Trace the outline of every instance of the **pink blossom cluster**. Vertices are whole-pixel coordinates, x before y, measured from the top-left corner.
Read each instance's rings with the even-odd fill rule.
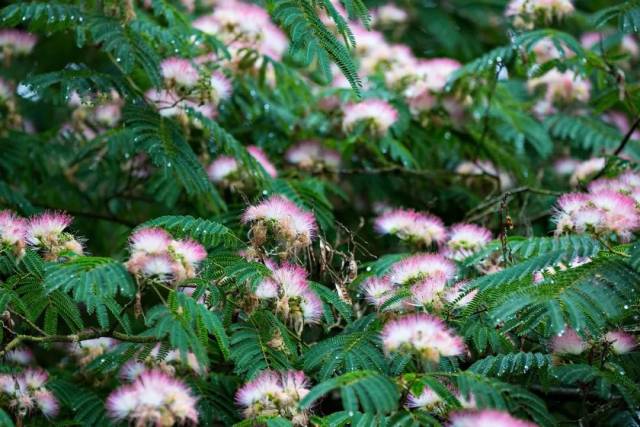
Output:
[[[0,374],[0,394],[8,403],[9,408],[16,413],[19,417],[32,416],[36,410],[42,413],[45,417],[50,418],[56,416],[59,411],[59,404],[53,393],[46,388],[45,385],[49,377],[47,372],[40,368],[28,368],[19,373],[11,374]]]
[[[133,233],[130,239],[130,257],[126,264],[129,271],[137,276],[156,280],[163,282],[179,282],[196,276],[197,269],[201,261],[205,259],[207,255],[205,248],[200,244],[192,240],[185,240],[173,239],[171,235],[162,228],[143,228]]]
[[[236,400],[239,405],[244,408],[244,416],[248,419],[279,416],[291,420],[295,426],[308,426],[308,411],[300,410],[297,404],[309,393],[310,383],[302,371],[291,371],[264,371],[252,380],[243,385],[236,393]]]
[[[506,9],[505,15],[513,20],[513,25],[518,28],[531,29],[538,23],[548,24],[554,20],[559,20],[573,13],[575,9],[571,0],[511,0]]]
[[[381,335],[384,349],[387,353],[398,352],[417,355],[423,360],[437,363],[441,357],[459,356],[465,352],[465,346],[462,338],[456,335],[441,319],[425,313],[407,315],[387,322],[382,330]]]
[[[39,251],[46,260],[55,260],[62,256],[73,254],[78,255],[83,255],[82,244],[72,235],[65,231],[72,222],[72,217],[64,213],[46,212],[34,216],[28,219],[21,218],[11,211],[0,211],[0,248],[6,248],[10,250],[17,256],[22,256],[27,245],[34,250]]]
[[[258,204],[248,207],[242,215],[242,223],[251,225],[251,238],[253,246],[260,247],[266,243],[269,236],[275,239],[278,244],[286,250],[304,248],[310,245],[317,232],[317,224],[313,214],[300,208],[293,202],[281,195],[274,195]]]
[[[27,366],[35,364],[35,358],[33,352],[27,347],[17,347],[7,352],[4,356],[3,360],[7,363],[17,365]]]
[[[428,386],[424,386],[422,393],[415,395],[411,392],[407,397],[407,406],[410,408],[414,408],[424,410],[429,412],[444,413],[446,412],[446,403],[438,393]],[[473,409],[477,408],[476,399],[472,394],[466,397],[453,387],[449,386],[448,388],[461,404],[462,408],[467,409]]]
[[[161,345],[157,344],[143,361],[138,358],[131,359],[122,366],[119,373],[120,377],[128,382],[133,382],[144,373],[151,370],[160,371],[170,376],[176,376],[176,371],[187,370],[198,375],[203,374],[207,372],[207,367],[200,364],[193,352],[186,352],[183,358],[179,350],[173,349],[169,351],[161,359],[160,354]]]
[[[398,113],[396,109],[386,101],[379,99],[366,99],[359,102],[345,105],[342,111],[344,115],[342,125],[345,132],[353,131],[356,126],[360,123],[364,123],[367,130],[373,135],[380,136],[384,136],[390,128],[398,119]]]
[[[304,324],[318,322],[322,313],[322,303],[318,296],[311,290],[307,280],[307,272],[301,267],[293,264],[285,263],[278,265],[272,262],[266,262],[267,267],[271,270],[271,277],[263,280],[256,288],[255,294],[258,299],[263,300],[274,301],[276,311],[300,332]]]
[[[338,169],[341,161],[340,154],[336,151],[323,146],[320,142],[313,140],[299,142],[287,150],[285,157],[288,162],[305,170],[329,170],[334,171]]]
[[[585,341],[574,329],[567,327],[558,335],[553,337],[549,344],[552,351],[557,354],[572,355],[579,355],[586,351],[590,346],[589,342]],[[611,352],[618,355],[626,354],[634,350],[638,344],[636,337],[622,330],[608,331],[601,339],[600,342],[605,344],[609,347]]]
[[[172,377],[160,371],[152,370],[140,374],[134,382],[119,387],[108,396],[106,404],[109,415],[115,420],[122,421],[126,420],[136,426],[152,425],[160,427],[189,424],[195,425],[198,421],[198,414],[196,406],[197,400],[189,387],[180,380]]]
[[[97,358],[103,355],[115,347],[118,343],[118,341],[112,338],[106,337],[101,337],[99,338],[89,339],[71,343],[68,347],[70,352],[73,357],[75,362],[81,367],[85,366]]]
[[[542,100],[534,107],[535,111],[538,115],[545,115],[555,112],[554,105],[558,104],[562,105],[574,102],[587,102],[590,96],[591,84],[589,80],[579,75],[572,70],[560,71],[554,68],[548,71],[541,76],[530,79],[527,84],[529,90],[533,92],[539,88],[544,88],[544,95]]]
[[[589,186],[589,193],[568,193],[558,198],[555,219],[557,235],[570,232],[583,233],[590,233],[608,238],[614,238],[621,242],[628,242],[640,226],[640,210],[638,206],[640,202],[639,176],[631,171],[622,175],[617,179],[605,179],[593,181]]]
[[[573,186],[577,186],[587,181],[601,171],[605,166],[606,160],[602,157],[597,157],[578,162],[575,165],[570,175],[570,184]]]
[[[229,156],[223,155],[218,157],[208,166],[207,171],[209,178],[214,182],[225,188],[229,188],[233,190],[242,189],[246,183],[251,178],[246,170],[242,169],[236,158]],[[264,169],[267,174],[273,178],[277,177],[278,173],[276,168],[261,148],[253,145],[247,146],[247,151]]]
[[[453,304],[460,307],[469,303],[478,291],[467,292],[466,282],[460,282],[448,287],[447,283],[455,276],[456,268],[452,262],[439,254],[416,254],[398,262],[392,265],[388,273],[382,277],[371,277],[363,283],[362,290],[366,300],[378,309],[389,310],[407,310],[426,306],[436,310],[442,309],[445,304]],[[407,296],[403,299],[399,297]]]
[[[37,37],[34,35],[24,31],[15,29],[2,29],[0,32],[0,59],[10,58],[15,55],[26,55],[31,53],[37,41]]]
[[[87,139],[92,139],[118,124],[121,119],[124,101],[115,90],[107,94],[85,95],[81,96],[76,92],[72,92],[68,99],[68,105],[73,109],[71,121],[65,124],[61,127],[62,132],[74,131]]]
[[[451,427],[538,427],[535,423],[515,418],[507,412],[490,409],[486,409],[478,411],[463,411],[454,413],[450,418],[450,423],[446,426]]]
[[[371,11],[371,19],[373,25],[386,28],[403,24],[407,22],[409,18],[408,12],[393,3],[387,3]]]

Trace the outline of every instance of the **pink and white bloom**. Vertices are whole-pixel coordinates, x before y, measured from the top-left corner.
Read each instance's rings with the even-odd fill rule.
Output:
[[[604,340],[611,344],[611,350],[616,354],[625,354],[630,352],[634,350],[637,346],[637,342],[636,338],[632,335],[623,331],[610,331],[604,336]]]
[[[26,366],[31,365],[35,362],[35,358],[33,352],[27,347],[19,347],[7,352],[4,357],[5,361],[11,364]]]
[[[290,163],[298,166],[304,169],[312,169],[318,166],[323,167],[327,169],[334,170],[338,169],[340,162],[340,155],[337,151],[329,149],[325,147],[317,141],[309,140],[311,141],[302,141],[288,149],[285,155],[286,160]]]
[[[11,211],[7,210],[0,211],[0,247],[5,246],[10,247],[17,256],[21,256],[24,252],[24,249],[26,245],[26,237],[28,224],[26,220],[16,215]]]
[[[450,258],[456,260],[461,260],[473,254],[489,243],[492,239],[491,232],[486,228],[473,224],[465,224],[461,223],[451,227],[446,245],[447,249],[445,254]]]
[[[407,12],[399,7],[392,3],[389,3],[381,6],[372,12],[372,20],[375,25],[388,26],[402,24],[408,20],[409,16]]]
[[[464,354],[465,348],[463,340],[447,327],[441,319],[424,313],[407,315],[390,321],[385,324],[381,334],[384,348],[387,353],[396,352],[403,352],[414,353],[426,360],[438,362],[441,356],[456,356]]]
[[[530,91],[534,91],[539,87],[545,87],[545,93],[544,98],[547,102],[564,104],[574,102],[588,102],[590,95],[591,85],[589,81],[571,70],[567,70],[562,72],[554,68],[543,75],[529,80],[527,84]]]
[[[586,342],[571,328],[566,328],[561,335],[554,336],[550,343],[551,350],[555,353],[560,354],[578,355],[584,352],[588,346]]]
[[[303,371],[289,371],[264,371],[252,380],[243,385],[236,393],[236,401],[243,409],[244,417],[248,419],[263,416],[280,416],[290,420],[297,426],[308,425],[308,411],[303,411],[298,408],[299,403],[308,393],[311,386]]]
[[[417,396],[410,392],[407,398],[407,406],[410,408],[418,408],[429,411],[433,411],[435,409],[439,406],[443,404],[443,400],[434,390],[427,386],[425,386],[421,394]]]
[[[572,186],[576,186],[590,177],[596,174],[602,170],[605,166],[606,161],[605,158],[592,158],[581,163],[576,167],[572,175],[571,174],[570,182]]]
[[[276,167],[271,163],[266,154],[261,148],[257,146],[252,145],[247,147],[248,153],[264,168],[268,175],[274,178],[278,175]]]
[[[130,236],[130,248],[132,252],[143,252],[150,255],[165,253],[167,251],[172,239],[170,234],[163,229],[154,227],[152,228],[144,228],[137,231]]]
[[[386,278],[372,277],[366,280],[362,285],[362,289],[364,296],[368,303],[378,308],[385,304],[389,299],[396,295],[397,288],[395,287],[393,283]],[[393,304],[393,307],[388,307],[387,310],[398,308],[399,304]]]
[[[39,410],[45,417],[50,418],[55,417],[59,411],[59,404],[53,393],[46,389],[45,385],[48,380],[48,373],[40,368],[27,368],[20,373],[10,374],[0,374],[0,396],[7,398],[8,408],[22,416],[33,414],[34,410]]]
[[[376,135],[381,136],[385,135],[389,129],[398,119],[398,112],[392,105],[385,101],[380,99],[369,99],[356,103],[350,104],[344,107],[343,130],[350,133],[359,122],[366,121],[370,130]]]
[[[189,89],[196,86],[200,77],[198,71],[190,61],[182,58],[173,57],[163,60],[161,63],[161,70],[163,77],[169,86],[170,87],[176,86]]]
[[[188,423],[197,424],[198,420],[198,413],[196,407],[197,400],[190,389],[183,382],[157,370],[143,372],[133,383],[119,387],[109,395],[106,404],[109,415],[114,419],[120,421],[127,420],[138,425],[172,426],[178,424],[184,424]]]
[[[61,212],[45,212],[31,218],[28,222],[26,233],[26,241],[28,245],[41,252],[46,260],[52,260],[57,258],[64,253],[73,253],[77,255],[82,255],[83,251],[82,244],[69,233],[65,231],[73,220],[71,216]]]
[[[265,226],[272,231],[277,239],[295,247],[305,247],[310,245],[317,231],[317,225],[313,214],[299,208],[295,203],[280,195],[274,195],[257,205],[251,206],[247,208],[242,216],[242,222],[246,224],[253,223],[254,241],[258,244],[262,244],[266,235]]]
[[[238,171],[239,168],[236,159],[230,156],[225,156],[223,155],[218,157],[209,165],[207,169],[207,173],[212,182],[220,183],[227,179]]]
[[[559,20],[573,13],[575,9],[571,0],[511,0],[507,7],[505,14],[508,18],[512,18],[514,26],[521,28],[530,29],[534,27],[536,23],[540,23],[548,24],[554,20]]]
[[[413,284],[426,278],[441,275],[447,280],[453,278],[456,272],[455,264],[448,260],[443,256],[439,254],[416,254],[402,260],[392,265],[388,275],[389,280],[395,284],[406,285]]]
[[[37,41],[37,37],[35,35],[16,29],[4,29],[0,31],[0,57],[4,57],[12,55],[27,55],[32,51]]]
[[[101,356],[111,349],[112,349],[118,344],[117,340],[107,337],[102,337],[93,339],[83,340],[69,345],[69,350],[76,360],[78,365],[85,366],[95,359]]]
[[[478,411],[458,412],[451,415],[448,427],[538,427],[535,423],[519,419],[513,417],[507,412],[490,409],[487,409]]]
[[[438,272],[439,273],[429,276],[413,285],[411,288],[411,295],[410,304],[417,306],[429,306],[437,310],[441,308],[443,304],[442,297],[444,296],[447,280],[446,276],[442,273]]]
[[[220,71],[215,71],[211,76],[209,81],[210,83],[210,96],[215,103],[218,104],[222,101],[226,100],[231,96],[232,92],[232,84],[230,80]]]
[[[450,287],[446,289],[443,298],[447,303],[453,304],[457,307],[464,307],[471,303],[480,290],[477,289],[467,290],[469,282],[465,280],[457,283]]]
[[[417,212],[411,209],[393,209],[382,213],[375,221],[374,228],[381,234],[392,234],[403,240],[407,240],[422,244],[427,247],[436,244],[442,243],[446,237],[446,231],[443,223],[441,219],[433,215],[427,213]]]

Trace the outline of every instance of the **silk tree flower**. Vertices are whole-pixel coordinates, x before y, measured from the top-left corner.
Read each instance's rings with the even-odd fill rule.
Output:
[[[309,140],[311,141],[302,141],[288,149],[285,155],[286,160],[290,163],[296,165],[305,170],[316,169],[321,169],[338,170],[340,163],[340,154],[336,151],[327,148],[317,141]]]
[[[554,162],[553,167],[554,171],[559,175],[564,176],[571,176],[574,172],[580,163],[579,160],[568,157],[563,158],[559,159]]]
[[[527,29],[532,29],[536,23],[541,23],[548,24],[554,20],[559,20],[573,13],[575,9],[570,0],[511,0],[505,12],[505,16],[512,19],[515,27]]]
[[[27,347],[19,347],[14,349],[7,352],[4,356],[4,361],[10,364],[26,366],[34,364],[35,358],[33,352]]]
[[[447,247],[446,254],[449,258],[454,259],[459,261],[469,256],[478,251],[492,240],[491,232],[486,228],[473,224],[467,224],[461,223],[451,227],[446,245]]]
[[[384,349],[387,353],[398,352],[416,354],[425,360],[437,363],[442,356],[456,356],[464,354],[465,348],[463,340],[447,327],[441,319],[424,313],[406,315],[387,322],[384,327],[381,334]]]
[[[582,354],[588,347],[587,343],[578,335],[576,331],[571,328],[567,327],[561,334],[554,336],[550,342],[550,346],[553,353],[561,354],[578,355]]]
[[[441,272],[436,272],[438,273],[429,276],[411,286],[410,290],[411,296],[409,303],[412,306],[427,306],[438,311],[444,306],[444,302],[442,298],[444,296],[447,280],[445,274]]]
[[[145,98],[147,98],[149,102],[155,106],[161,116],[166,117],[178,117],[184,119],[185,115],[184,108],[187,104],[178,94],[170,90],[161,89],[161,90],[151,89],[145,93]]]
[[[593,158],[580,163],[575,169],[575,170],[571,176],[570,181],[572,186],[576,186],[585,181],[590,177],[596,174],[602,170],[605,166],[606,161],[605,158]]]
[[[383,213],[375,219],[374,227],[378,233],[394,235],[401,239],[420,244],[428,247],[434,244],[439,244],[443,242],[446,237],[446,231],[443,223],[441,219],[433,215],[415,211],[411,209],[391,209]]]
[[[27,244],[36,250],[40,251],[45,259],[49,260],[53,260],[65,254],[70,254],[82,255],[83,251],[82,244],[71,234],[65,231],[70,225],[73,220],[71,216],[65,213],[57,212],[45,212],[29,219],[26,231],[26,240]]]
[[[397,262],[393,264],[388,274],[388,278],[392,283],[402,285],[412,285],[429,277],[433,277],[440,274],[447,280],[453,278],[456,272],[455,264],[448,260],[443,256],[439,254],[416,254]]]
[[[169,88],[171,88],[176,86],[183,89],[192,89],[197,85],[200,77],[197,68],[190,62],[192,61],[182,58],[172,57],[164,60],[160,63],[162,75]]]
[[[538,64],[542,64],[552,60],[572,57],[576,54],[563,44],[556,45],[553,39],[545,37],[534,44],[532,50],[535,56],[536,61]]]
[[[556,69],[551,69],[542,76],[530,79],[527,84],[529,90],[534,91],[540,87],[545,87],[544,98],[547,102],[564,104],[574,102],[588,102],[590,95],[591,85],[589,81],[571,70],[567,70],[563,72]]]
[[[167,427],[182,424],[198,424],[198,413],[196,407],[197,400],[188,386],[181,381],[157,370],[143,372],[133,383],[121,386],[111,393],[107,399],[106,405],[110,417],[118,421],[127,421],[136,425],[153,425],[161,427]]]
[[[223,73],[219,71],[214,71],[209,80],[210,85],[210,89],[209,98],[217,105],[221,102],[228,99],[232,93],[232,83]]]
[[[20,417],[31,416],[37,410],[42,413],[45,417],[50,418],[55,417],[59,411],[59,404],[53,393],[46,389],[45,385],[48,380],[48,373],[40,368],[28,368],[19,373],[13,374],[0,374],[0,395],[7,399],[8,407]]]
[[[441,409],[444,403],[442,399],[434,390],[427,386],[424,386],[422,393],[416,397],[412,392],[407,397],[407,406],[410,408],[417,408],[431,412],[437,411]]]
[[[456,412],[451,415],[448,427],[538,427],[535,423],[519,419],[513,417],[507,412],[490,409],[484,409],[486,410],[474,411]]]
[[[69,350],[74,357],[78,365],[82,367],[87,365],[92,361],[112,349],[118,344],[117,340],[107,337],[101,337],[93,339],[83,340],[69,345]]]
[[[604,340],[611,344],[611,349],[614,353],[619,355],[628,353],[634,350],[637,346],[637,342],[636,338],[632,335],[623,331],[611,331],[604,335]]]
[[[299,402],[309,393],[310,384],[303,371],[272,371],[266,370],[242,386],[236,393],[236,401],[238,405],[244,408],[243,414],[246,419],[251,419],[259,417],[269,417],[280,416],[290,420],[296,426],[308,425],[308,412],[298,409]]]
[[[389,26],[393,26],[404,23],[408,20],[409,16],[405,10],[400,8],[393,3],[389,3],[379,7],[372,12],[372,20],[374,25]]]
[[[261,148],[257,146],[252,145],[247,147],[247,150],[252,157],[257,160],[267,173],[267,174],[273,178],[277,177],[277,170],[273,164],[271,163],[266,154]]]
[[[215,159],[207,168],[207,173],[211,181],[232,189],[242,188],[244,182],[249,179],[249,175],[245,170],[241,168],[239,163],[234,157],[222,155]],[[277,175],[277,170],[267,157],[263,150],[256,146],[248,146],[247,151],[265,170],[270,176],[275,178]]]
[[[197,269],[201,261],[205,259],[207,255],[205,248],[200,244],[192,240],[181,240],[175,239],[163,229],[153,227],[137,230],[130,238],[130,257],[126,264],[127,268],[132,274],[165,282],[175,281],[179,282],[186,279],[195,277]]]
[[[151,370],[161,371],[170,376],[176,376],[177,371],[183,371],[200,375],[207,373],[207,367],[200,364],[193,352],[186,352],[183,358],[179,350],[173,349],[166,353],[162,359],[159,358],[161,346],[159,344],[155,346],[144,360],[139,360],[136,358],[131,359],[122,366],[119,372],[119,376],[124,380],[128,382],[133,382],[142,374]]]
[[[16,215],[12,211],[4,210],[0,212],[0,248],[7,248],[12,251],[15,255],[19,257],[23,255],[26,244],[26,236],[28,224],[26,220]]]
[[[367,302],[379,309],[391,298],[395,296],[398,289],[388,278],[371,277],[364,282],[361,289]],[[386,310],[392,310],[400,307],[400,303],[395,303],[391,306],[386,308]]]
[[[274,195],[258,204],[248,207],[242,215],[242,223],[247,224],[251,223],[252,243],[257,246],[261,246],[265,243],[270,232],[279,243],[283,243],[285,247],[297,249],[309,246],[314,238],[317,231],[317,224],[313,214],[299,208],[295,203],[280,195]]]
[[[264,280],[258,285],[255,293],[257,298],[265,300],[275,299],[275,310],[300,333],[304,324],[317,323],[322,313],[322,302],[310,288],[307,279],[307,272],[301,267],[293,264],[285,263],[278,265],[268,261],[267,266],[271,271],[271,277]]]
[[[366,121],[368,129],[375,135],[382,136],[386,134],[389,129],[398,119],[398,112],[392,105],[385,101],[380,99],[368,99],[360,102],[347,105],[344,107],[343,130],[350,133],[359,122]]]
[[[585,49],[590,49],[600,52],[600,41],[606,39],[608,35],[596,32],[588,32],[581,35],[580,42]],[[640,49],[635,39],[629,34],[625,34],[620,41],[620,47],[623,53],[627,53],[633,58],[637,58],[640,54]]]
[[[27,55],[32,51],[37,41],[37,37],[34,35],[21,30],[11,29],[0,30],[0,54],[2,58],[9,57],[13,55]]]
[[[457,307],[464,307],[471,303],[480,290],[474,289],[470,290],[470,292],[467,288],[470,281],[464,281],[458,282],[446,289],[443,298],[448,304],[453,304]]]

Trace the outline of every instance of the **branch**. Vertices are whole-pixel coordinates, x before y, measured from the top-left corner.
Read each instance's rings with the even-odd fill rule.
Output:
[[[122,341],[137,343],[154,343],[162,340],[159,337],[152,336],[129,335],[119,332],[111,332],[107,330],[95,330],[91,329],[78,332],[77,334],[63,335],[47,335],[43,336],[23,335],[17,335],[8,343],[0,353],[0,357],[4,356],[7,352],[17,347],[23,342],[49,343],[54,342],[77,342],[89,339],[105,337],[113,338]]]
[[[513,195],[528,192],[539,195],[554,196],[558,196],[564,193],[561,192],[526,186],[522,186],[504,192],[480,204],[469,211],[465,217],[468,221],[473,221],[478,215],[474,216],[475,213],[491,207],[496,204],[500,203],[503,199]],[[487,213],[481,213],[480,217],[484,216]]]
[[[632,125],[617,148],[613,153],[613,155],[618,156],[624,149],[626,145],[631,138],[632,134],[633,134],[640,124],[640,117],[638,117]]]

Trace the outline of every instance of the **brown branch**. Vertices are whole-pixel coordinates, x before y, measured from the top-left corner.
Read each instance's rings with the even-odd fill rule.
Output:
[[[631,138],[632,134],[633,134],[640,124],[640,117],[638,117],[632,125],[622,140],[619,145],[613,153],[613,155],[618,156],[624,149],[626,145]]]

